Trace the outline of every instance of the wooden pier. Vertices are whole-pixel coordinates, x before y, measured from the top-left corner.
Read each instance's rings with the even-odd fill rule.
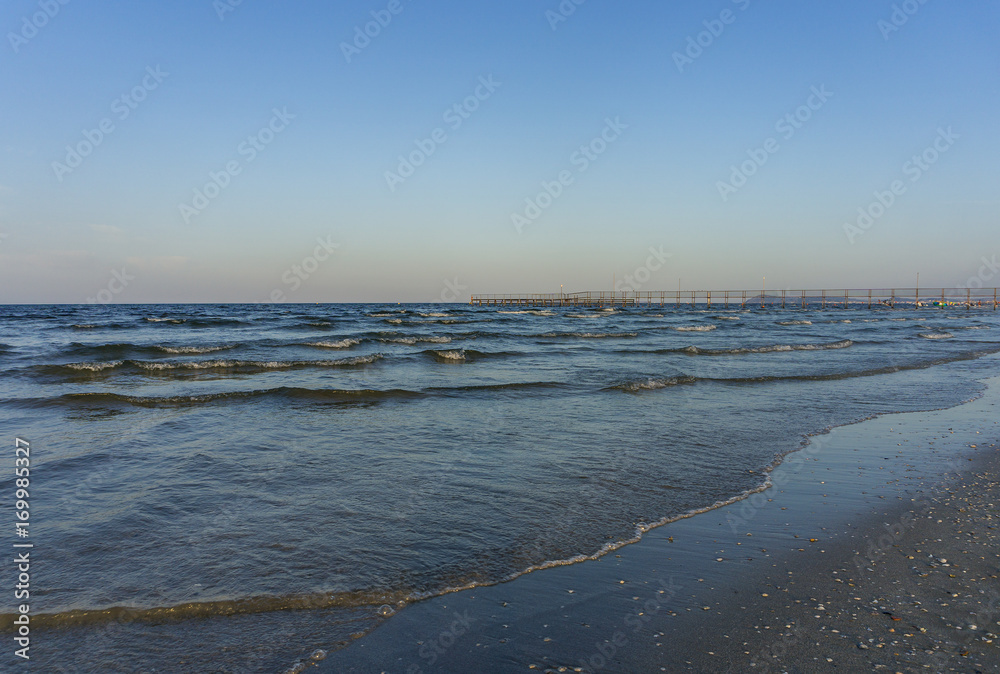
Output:
[[[830,308],[859,309],[887,308],[904,309],[927,308],[953,308],[998,310],[998,288],[897,288],[893,289],[853,289],[779,290],[763,293],[759,290],[635,291],[592,291],[569,293],[531,294],[473,294],[469,304],[481,306],[516,307],[583,307],[598,308],[655,306],[667,308],[713,307],[722,308],[826,309]]]

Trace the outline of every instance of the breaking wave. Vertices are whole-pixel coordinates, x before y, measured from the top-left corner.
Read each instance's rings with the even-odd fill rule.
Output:
[[[680,351],[692,355],[709,355],[713,356],[779,352],[800,351],[828,350],[849,348],[855,344],[852,340],[842,340],[836,342],[821,344],[797,344],[793,345],[781,344],[752,347],[742,347],[726,349],[708,349],[695,346],[688,346]]]
[[[415,345],[421,343],[450,343],[453,338],[442,336],[410,336],[408,337],[383,337],[378,340],[384,343],[389,343],[411,345]]]
[[[329,349],[345,349],[360,344],[363,340],[356,338],[347,338],[342,340],[332,341],[322,341],[306,343],[306,346]]]
[[[694,383],[699,380],[693,376],[685,375],[675,375],[661,378],[653,378],[653,377],[626,382],[609,387],[610,390],[616,390],[630,392],[636,392],[646,390],[656,390],[668,387]]]
[[[126,370],[150,372],[205,371],[217,370],[240,371],[259,371],[312,368],[345,367],[367,365],[373,363],[382,358],[382,354],[371,355],[335,360],[260,361],[238,360],[166,361],[119,360],[113,361],[74,363],[44,367],[49,371],[80,373],[97,373]]]

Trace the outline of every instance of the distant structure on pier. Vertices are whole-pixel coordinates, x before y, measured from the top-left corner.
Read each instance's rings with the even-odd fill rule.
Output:
[[[848,309],[897,308],[901,309],[932,308],[998,309],[998,288],[896,288],[892,289],[853,289],[785,290],[766,292],[760,290],[634,291],[592,291],[569,293],[529,294],[472,294],[470,304],[481,306],[560,307],[628,307],[653,306],[682,308],[686,307],[793,308],[812,309],[843,308]]]

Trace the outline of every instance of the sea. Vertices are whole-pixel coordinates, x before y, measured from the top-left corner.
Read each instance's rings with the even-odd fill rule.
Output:
[[[976,397],[995,370],[1000,341],[998,313],[978,308],[860,309],[688,306],[509,308],[446,304],[66,305],[0,307],[0,421],[6,445],[4,503],[8,545],[30,543],[30,672],[292,672],[356,641],[413,601],[606,555],[666,522],[745,497],[767,485],[769,469],[816,433],[884,413],[945,408]],[[0,629],[7,644],[0,669],[13,672],[17,575],[8,549]],[[30,444],[30,527],[15,527],[15,437]]]

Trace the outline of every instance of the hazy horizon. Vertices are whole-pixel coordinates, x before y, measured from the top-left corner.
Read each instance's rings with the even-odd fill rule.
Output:
[[[63,0],[15,0],[0,9],[3,102],[0,106],[0,303],[234,303],[467,302],[470,294],[604,290],[641,270],[640,290],[759,288],[827,288],[910,287],[943,287],[999,284],[996,111],[1000,102],[996,3],[848,2],[826,5],[729,0],[683,7],[643,1],[627,6],[572,0],[481,6],[449,1],[432,6],[401,0],[289,7],[219,0],[154,5],[90,5]]]

